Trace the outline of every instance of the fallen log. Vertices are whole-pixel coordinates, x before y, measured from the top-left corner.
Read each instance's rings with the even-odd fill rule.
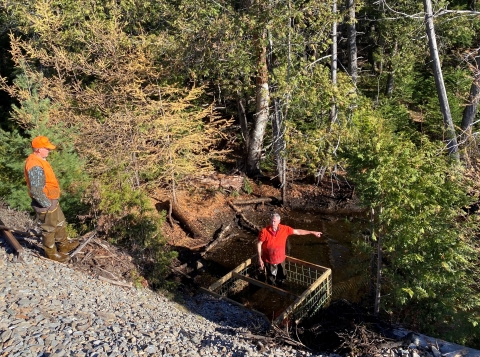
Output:
[[[221,188],[226,189],[232,189],[236,191],[240,191],[244,184],[244,177],[235,175],[231,176],[227,175],[220,174],[214,175],[195,180],[200,186],[212,188],[217,189]]]
[[[173,204],[172,207],[172,212],[175,217],[190,234],[192,234],[193,238],[201,238],[202,236],[202,232],[197,228],[195,226],[187,216],[183,212],[181,208],[178,204]]]
[[[167,219],[171,227],[172,229],[174,225],[174,224],[172,216],[172,206],[173,206],[171,201],[169,201],[169,208],[168,212]]]
[[[227,232],[230,230],[232,223],[228,223],[230,224],[224,225],[222,226],[216,238],[206,246],[204,251],[200,254],[203,256],[204,255],[213,248],[217,245],[224,240],[233,236],[234,235],[228,235],[227,237]]]
[[[191,281],[195,280],[189,275],[185,273],[179,269],[175,267],[171,267],[171,269],[172,271],[181,275]]]
[[[40,237],[41,235],[34,234],[31,232],[30,231],[28,232],[21,231],[9,228],[9,227],[2,225],[0,225],[0,230],[7,230],[11,232],[12,234],[23,237]]]
[[[202,251],[201,256],[204,256],[207,252],[211,250],[220,243],[236,236],[236,234],[231,234],[226,236],[221,239],[218,239],[212,242],[211,243],[211,244],[207,246],[203,252]]]
[[[18,259],[21,260],[22,258],[23,251],[23,247],[21,246],[17,240],[13,235],[8,229],[8,228],[4,226],[3,222],[0,219],[0,225],[5,228],[0,229],[0,230],[10,246],[14,250],[16,254]]]
[[[209,244],[208,242],[204,242],[193,246],[189,246],[188,249],[192,250],[190,251],[195,251],[199,249],[203,248]]]
[[[36,236],[32,236],[32,238],[28,237],[20,236],[18,236],[16,237],[17,241],[27,244],[27,248],[34,249],[41,253],[45,252],[44,251],[41,241],[42,240],[34,239],[35,238],[39,238]]]
[[[232,201],[232,204],[237,205],[244,205],[262,203],[269,203],[273,201],[273,199],[268,197],[262,197],[260,198],[251,199],[245,200],[236,200]]]
[[[250,228],[256,231],[256,233],[258,233],[260,232],[262,228],[256,225],[247,219],[243,214],[232,202],[228,202],[229,205],[240,217]]]
[[[222,228],[218,235],[216,239],[206,246],[205,250],[201,253],[201,256],[203,256],[208,252],[218,245],[220,243],[235,236],[235,234],[226,235],[228,234],[226,233],[230,230],[231,226],[231,223],[226,226]]]

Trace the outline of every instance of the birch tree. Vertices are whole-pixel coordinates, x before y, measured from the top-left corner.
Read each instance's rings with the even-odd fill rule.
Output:
[[[443,118],[448,151],[451,156],[458,160],[458,145],[450,109],[442,72],[440,60],[437,45],[433,17],[433,12],[431,0],[424,0],[425,19],[426,31],[429,40],[430,56],[432,60],[433,73],[434,77],[441,110]]]
[[[356,13],[355,0],[347,0],[348,18],[347,16],[348,39],[348,54],[349,58],[348,65],[349,73],[351,77],[354,84],[356,84],[358,75],[357,52],[357,46],[356,17]]]
[[[331,71],[332,85],[335,93],[335,88],[337,85],[337,63],[338,59],[337,46],[337,22],[338,21],[334,20],[332,26],[332,34],[331,57]],[[336,99],[334,96],[332,99],[332,104],[330,116],[330,121],[334,124],[337,120],[337,110]],[[337,14],[337,1],[333,0],[332,12],[335,17]]]
[[[246,162],[247,174],[251,176],[260,175],[260,162],[262,153],[264,137],[266,128],[269,118],[269,113],[270,97],[268,71],[267,60],[266,37],[266,29],[265,29],[257,36],[257,41],[255,46],[256,52],[256,57],[258,60],[257,69],[258,73],[256,77],[256,104],[254,118],[254,124],[251,131],[249,141],[248,153]]]

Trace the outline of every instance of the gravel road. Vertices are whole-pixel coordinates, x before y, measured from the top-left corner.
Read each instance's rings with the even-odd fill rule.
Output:
[[[198,295],[179,303],[174,302],[162,295],[146,289],[127,288],[110,284],[77,271],[66,265],[42,258],[29,251],[24,252],[24,262],[18,262],[4,240],[0,239],[0,346],[0,356],[99,356],[214,356],[280,356],[285,357],[324,356],[286,346],[263,344],[252,338],[251,332],[262,327],[262,321],[255,315],[207,295]]]

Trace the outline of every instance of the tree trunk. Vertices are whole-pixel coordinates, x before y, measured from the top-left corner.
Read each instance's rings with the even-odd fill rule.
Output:
[[[175,217],[181,224],[185,230],[193,236],[193,238],[202,238],[203,236],[202,232],[197,228],[188,215],[178,204],[173,204],[172,207],[172,212]]]
[[[264,136],[269,117],[269,95],[268,74],[266,46],[265,45],[266,30],[264,30],[261,37],[258,40],[258,44],[257,49],[259,53],[258,56],[258,74],[256,80],[256,103],[255,124],[250,136],[247,160],[247,175],[252,176],[260,174],[260,162],[263,145]]]
[[[388,98],[389,97],[392,95],[394,86],[394,76],[392,72],[389,72],[387,76],[387,81],[385,89],[385,94]]]
[[[287,183],[285,182],[286,176],[286,161],[284,155],[285,148],[286,146],[284,138],[284,132],[283,117],[282,113],[280,100],[276,97],[274,100],[274,111],[272,121],[273,140],[273,144],[274,156],[276,160],[276,166],[278,177],[282,190],[282,204],[286,205],[285,198],[285,193],[283,189]]]
[[[380,234],[380,232],[377,237],[377,265],[376,288],[375,292],[374,315],[378,317],[380,307],[381,295],[381,289],[382,267],[382,238]],[[372,217],[374,217],[374,211],[372,208]],[[380,209],[380,214],[381,212],[381,207]]]
[[[337,21],[335,20],[332,26],[332,46],[331,67],[331,71],[332,85],[335,87],[337,83]],[[336,122],[337,118],[337,107],[335,102],[337,98],[332,98],[333,103],[332,104],[330,116],[330,122],[332,123]],[[336,0],[333,0],[333,6],[332,11],[334,16],[336,16],[337,10],[337,5]]]
[[[348,42],[349,64],[349,72],[353,83],[356,84],[358,76],[357,54],[356,37],[357,33],[356,32],[356,27],[355,23],[356,19],[355,8],[355,0],[347,0],[348,16]]]
[[[447,142],[447,147],[449,154],[457,160],[459,159],[458,150],[458,146],[449,105],[441,67],[438,51],[433,20],[433,12],[431,0],[424,0],[426,30],[429,41],[430,54],[432,61],[435,82],[444,123],[445,135]]]
[[[476,67],[475,69],[473,82],[471,86],[469,96],[468,103],[464,110],[463,115],[461,127],[464,133],[471,133],[471,127],[474,121],[477,111],[480,99],[480,56],[475,56],[476,63]]]
[[[388,72],[387,81],[385,89],[385,94],[388,98],[392,95],[394,86],[394,71],[392,61],[393,63],[392,59],[395,55],[398,49],[398,43],[399,42],[395,41],[393,52],[389,61],[388,66]]]
[[[248,153],[249,143],[249,134],[248,125],[245,106],[245,99],[239,96],[237,97],[238,117],[244,142],[245,153]]]

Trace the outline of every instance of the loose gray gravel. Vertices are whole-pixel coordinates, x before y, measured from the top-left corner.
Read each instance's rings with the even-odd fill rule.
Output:
[[[18,262],[4,241],[0,239],[0,347],[0,356],[48,356],[52,357],[69,356],[173,356],[233,356],[280,356],[285,357],[326,356],[296,349],[289,346],[261,346],[247,337],[254,327],[260,327],[262,323],[257,316],[221,300],[205,295],[188,298],[181,305],[158,293],[143,289],[128,288],[112,285],[74,270],[66,265],[41,258],[30,252],[24,253],[24,262]]]

